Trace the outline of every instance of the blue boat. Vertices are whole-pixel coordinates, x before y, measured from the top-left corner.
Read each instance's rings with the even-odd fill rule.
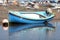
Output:
[[[9,22],[13,22],[20,23],[42,23],[51,21],[54,17],[54,14],[52,13],[47,12],[49,11],[43,11],[31,12],[19,11],[9,11]]]

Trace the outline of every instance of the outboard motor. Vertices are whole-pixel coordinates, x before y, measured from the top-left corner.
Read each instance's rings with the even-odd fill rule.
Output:
[[[52,13],[52,9],[48,8],[46,11],[47,16],[51,14]]]
[[[46,14],[48,17],[49,13],[46,9]]]

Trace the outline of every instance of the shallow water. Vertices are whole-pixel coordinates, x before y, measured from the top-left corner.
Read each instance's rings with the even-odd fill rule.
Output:
[[[2,27],[2,25],[0,25],[0,40],[8,40],[9,39],[8,30],[4,30]]]
[[[44,24],[22,24],[24,25],[20,24],[16,25],[16,24],[11,25],[9,29],[9,39],[12,40],[60,40],[60,22],[51,22],[46,25]]]

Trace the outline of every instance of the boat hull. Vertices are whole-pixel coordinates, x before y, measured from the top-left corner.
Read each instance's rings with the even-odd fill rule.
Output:
[[[50,19],[40,20],[31,20],[22,18],[17,16],[10,13],[9,14],[9,22],[13,22],[20,23],[43,23],[47,21],[48,22],[52,20],[53,18],[54,17],[48,18]]]

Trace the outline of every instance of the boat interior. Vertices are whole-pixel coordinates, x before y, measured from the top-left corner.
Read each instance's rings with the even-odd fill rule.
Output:
[[[19,12],[15,11],[14,13],[14,11],[10,11],[11,14],[13,14],[22,18],[33,19],[37,20],[41,19],[45,19],[55,16],[51,13],[48,13],[45,11],[33,12]]]

